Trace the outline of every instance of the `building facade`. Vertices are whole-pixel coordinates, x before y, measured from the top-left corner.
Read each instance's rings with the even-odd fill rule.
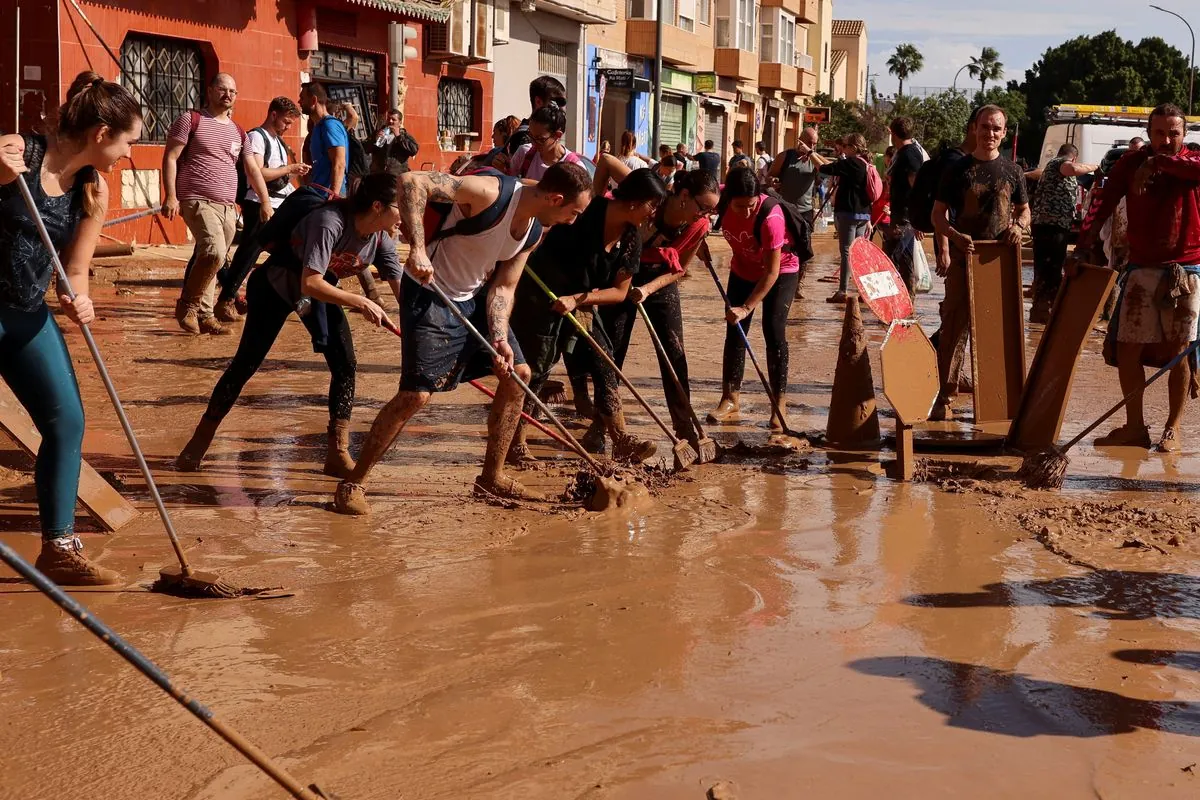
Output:
[[[867,97],[868,49],[868,37],[866,23],[861,20],[834,20],[832,24],[832,45],[834,58],[831,64],[831,82],[829,92],[833,98],[853,102],[866,102]]]
[[[0,75],[0,129],[38,130],[62,100],[75,74],[88,68],[130,87],[144,104],[144,135],[127,163],[119,164],[109,176],[114,218],[161,202],[160,166],[169,125],[182,112],[203,106],[207,82],[219,71],[232,73],[240,89],[233,117],[245,130],[260,124],[273,96],[298,98],[300,83],[314,78],[326,82],[333,98],[358,105],[364,122],[358,133],[366,136],[396,98],[405,114],[405,125],[421,145],[414,167],[445,169],[463,151],[476,151],[484,142],[492,120],[491,36],[476,35],[492,21],[491,0],[473,2],[483,12],[465,17],[463,1],[447,9],[437,3],[401,0],[250,0],[222,3],[123,0],[119,5],[95,0],[17,0],[19,14],[0,15]],[[189,236],[182,222],[149,217],[105,230],[123,241],[181,243]],[[389,23],[403,23],[415,29],[420,56],[400,67],[390,58]],[[288,145],[299,151],[304,126],[295,126]],[[119,67],[104,48],[108,47],[120,61]]]

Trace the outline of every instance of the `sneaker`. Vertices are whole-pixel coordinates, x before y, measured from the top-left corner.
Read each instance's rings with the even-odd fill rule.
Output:
[[[121,582],[121,576],[117,572],[99,566],[84,556],[82,543],[76,535],[43,541],[41,551],[34,566],[53,582],[62,586],[90,586],[113,585]]]
[[[219,321],[230,323],[236,322],[242,319],[242,315],[237,310],[235,299],[219,300],[214,309],[215,316]]]
[[[176,302],[175,317],[181,329],[185,332],[193,335],[197,335],[201,332],[197,309],[188,306],[182,299]]]
[[[370,508],[366,498],[365,489],[362,485],[343,480],[338,486],[335,493],[333,508],[335,512],[346,515],[363,516],[370,514]]]
[[[215,316],[208,316],[199,319],[198,324],[199,332],[216,336],[229,335],[232,333],[231,329],[221,324]]]
[[[1132,447],[1150,448],[1152,443],[1147,426],[1137,429],[1130,429],[1127,425],[1123,425],[1105,435],[1094,440],[1093,445],[1097,447],[1117,447],[1121,446]]]

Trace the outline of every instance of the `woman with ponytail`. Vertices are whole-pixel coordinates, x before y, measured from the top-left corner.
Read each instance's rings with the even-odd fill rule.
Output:
[[[786,394],[788,383],[789,348],[786,338],[786,323],[799,281],[800,262],[794,251],[796,245],[788,231],[782,207],[777,205],[768,212],[759,229],[756,223],[762,203],[769,199],[761,189],[752,169],[743,167],[729,171],[719,204],[718,223],[733,252],[727,290],[730,307],[726,314],[729,325],[724,343],[722,396],[716,409],[707,416],[713,424],[738,420],[740,411],[740,388],[745,368],[745,343],[732,327],[739,324],[748,333],[755,309],[761,304],[763,310],[762,325],[766,346],[767,369],[772,389],[778,399],[781,414],[786,414]],[[771,414],[772,436],[784,433],[777,415]]]
[[[76,299],[70,300],[65,287],[57,287],[58,303],[65,316],[76,325],[87,325],[96,317],[88,292],[89,267],[110,201],[107,185],[101,174],[128,155],[142,128],[141,108],[127,90],[89,71],[77,75],[48,135],[0,135],[0,375],[28,412],[42,437],[34,473],[43,541],[36,567],[59,585],[101,585],[118,583],[121,576],[86,559],[74,528],[84,428],[83,406],[65,339],[44,300],[55,273],[52,255],[46,249],[16,181],[23,176],[52,241],[60,255]]]

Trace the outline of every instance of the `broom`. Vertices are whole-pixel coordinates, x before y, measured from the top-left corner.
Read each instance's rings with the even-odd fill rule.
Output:
[[[642,303],[637,303],[636,307],[646,325],[661,361],[666,367],[677,391],[681,397],[688,398],[687,393],[673,365],[667,356],[666,350],[653,325],[651,320]],[[696,450],[698,454],[698,463],[704,464],[715,461],[718,456],[718,445],[707,436],[695,411],[689,401],[688,408],[699,438],[696,445]]]
[[[548,379],[539,391],[539,395],[543,401],[548,404],[559,405],[565,404],[568,398],[566,392],[564,382],[553,379]]]
[[[1131,397],[1147,388],[1158,379],[1175,367],[1200,347],[1200,338],[1152,375],[1141,387],[1128,394],[1099,418],[1061,448],[1054,446],[1026,455],[1018,472],[1018,477],[1030,488],[1037,489],[1062,487],[1069,462],[1067,452],[1128,403]]]
[[[314,784],[306,787],[262,751],[221,720],[209,709],[173,683],[165,673],[138,650],[128,643],[94,614],[71,597],[8,546],[0,541],[0,559],[49,598],[58,606],[196,717],[269,776],[293,797],[299,800],[314,800],[333,797]]]
[[[91,331],[87,325],[81,325],[80,329],[156,506],[161,520],[179,562],[179,567],[163,568],[157,581],[151,586],[151,590],[182,597],[198,597],[230,598],[260,593],[263,589],[243,589],[228,583],[215,574],[194,572],[188,563],[160,494]],[[53,262],[60,293],[74,301],[75,295],[63,266],[23,176],[18,174],[16,181],[31,216],[35,223],[43,243]]]
[[[611,357],[571,312],[564,315],[571,322],[581,336],[585,338],[600,357],[616,375],[672,442],[675,470],[685,470],[697,461],[698,455],[688,442],[680,440],[653,409],[627,377],[622,372]],[[559,299],[554,293],[526,263],[524,272],[545,292],[553,303]]]

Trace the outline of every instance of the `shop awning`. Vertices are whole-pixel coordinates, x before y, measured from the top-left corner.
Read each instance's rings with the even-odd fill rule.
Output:
[[[450,16],[450,6],[436,0],[346,0],[349,4],[363,6],[395,14],[399,16],[415,18],[435,22],[445,22]]]

